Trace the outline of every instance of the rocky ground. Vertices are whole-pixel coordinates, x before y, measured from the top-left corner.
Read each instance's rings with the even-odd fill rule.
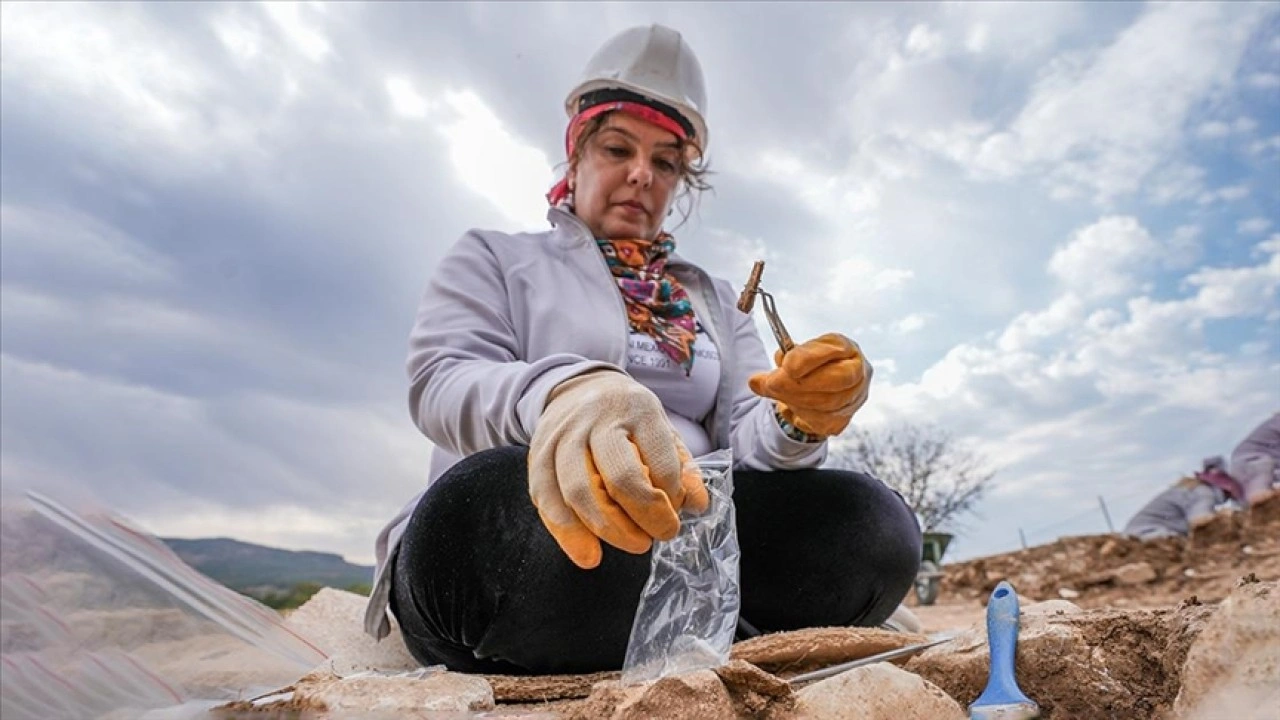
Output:
[[[978,559],[946,566],[940,596],[948,605],[982,602],[1000,580],[1008,579],[1022,596],[1035,600],[1066,599],[1082,607],[1116,609],[1169,607],[1193,595],[1201,602],[1214,603],[1226,598],[1242,575],[1251,573],[1264,580],[1280,579],[1280,495],[1248,512],[1222,512],[1194,530],[1189,539],[1171,538],[1145,542],[1117,535],[1073,536],[1025,550]]]
[[[274,711],[307,718],[386,717],[561,718],[565,720],[619,720],[647,718],[763,718],[767,720],[840,720],[846,718],[961,718],[986,684],[989,665],[983,604],[998,581],[1009,579],[1019,594],[1023,612],[1016,665],[1019,686],[1040,705],[1041,718],[1151,718],[1167,720],[1208,720],[1216,718],[1277,718],[1280,691],[1280,498],[1246,513],[1223,513],[1196,530],[1190,539],[1143,543],[1112,535],[1067,538],[1048,545],[947,566],[940,604],[916,609],[928,631],[960,631],[953,639],[909,658],[861,667],[807,685],[789,682],[797,674],[921,641],[926,637],[859,628],[823,628],[763,637],[736,644],[729,665],[635,686],[622,686],[616,674],[533,678],[485,677],[416,669],[401,647],[393,651],[335,630],[331,617],[356,613],[361,599],[326,590],[289,620],[302,632],[316,622],[328,627],[325,642],[337,650],[329,663],[270,699],[224,705],[222,717],[258,717]],[[382,673],[359,674],[381,663]]]
[[[175,720],[394,718],[541,718],[567,720],[674,718],[809,720],[856,718],[963,718],[988,679],[984,603],[999,580],[1010,580],[1019,595],[1023,613],[1016,666],[1019,685],[1040,706],[1043,718],[1153,718],[1161,720],[1280,719],[1280,544],[1279,498],[1245,513],[1223,513],[1195,530],[1190,539],[1143,543],[1112,535],[1075,537],[1022,551],[947,565],[938,604],[915,608],[927,633],[948,632],[950,641],[909,657],[853,669],[815,682],[792,680],[802,673],[926,640],[926,636],[863,628],[821,628],[767,636],[735,644],[729,665],[629,687],[615,673],[546,677],[473,676],[417,666],[395,634],[378,644],[359,630],[365,598],[327,588],[285,619],[281,631],[305,638],[329,658],[319,666],[289,664],[156,597],[152,589],[95,571],[95,566],[58,544],[5,542],[3,557],[4,631],[0,639],[6,665],[31,673],[55,640],[79,653],[121,651],[103,669],[138,663],[129,688],[148,686],[155,692],[147,708],[163,707],[170,687],[197,698],[225,698],[228,687],[238,689],[240,700],[192,703],[143,716],[134,711],[117,717]],[[4,675],[4,718],[39,717],[59,699],[29,694],[52,685],[22,680],[12,669]],[[63,678],[94,678],[87,672]]]
[[[1280,496],[1249,513],[1223,512],[1195,530],[1190,540],[1172,538],[1146,542],[1112,534],[1069,537],[1029,549],[947,565],[937,602],[930,606],[918,606],[912,593],[906,601],[920,618],[927,633],[967,626],[983,618],[986,599],[999,580],[1009,579],[1021,596],[1035,601],[1066,599],[1085,609],[1167,609],[1186,601],[1213,604],[1225,599],[1240,578],[1251,572],[1261,580],[1280,580]]]

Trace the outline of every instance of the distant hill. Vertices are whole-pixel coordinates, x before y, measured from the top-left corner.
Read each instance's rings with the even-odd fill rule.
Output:
[[[302,583],[339,588],[371,584],[374,567],[348,563],[338,554],[310,551],[292,551],[253,544],[227,538],[193,539],[161,538],[180,558],[200,572],[233,589],[258,594],[269,588],[285,590]]]

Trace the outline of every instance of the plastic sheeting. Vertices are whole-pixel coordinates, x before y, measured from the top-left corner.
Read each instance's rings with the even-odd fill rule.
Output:
[[[325,653],[288,627],[276,611],[217,583],[188,566],[162,542],[98,506],[69,506],[37,492],[28,492],[24,502],[6,504],[0,522],[0,714],[7,720],[72,720],[206,717],[208,708],[287,685],[326,659]]]

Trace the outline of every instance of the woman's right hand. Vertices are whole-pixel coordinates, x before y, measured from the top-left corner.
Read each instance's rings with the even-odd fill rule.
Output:
[[[624,551],[639,554],[649,551],[653,541],[673,538],[680,527],[678,512],[686,505],[699,513],[707,508],[710,499],[700,473],[655,394],[622,372],[595,371],[564,381],[552,390],[533,436],[528,457],[529,492],[542,520],[564,552],[578,567],[595,568],[602,559],[601,540]]]

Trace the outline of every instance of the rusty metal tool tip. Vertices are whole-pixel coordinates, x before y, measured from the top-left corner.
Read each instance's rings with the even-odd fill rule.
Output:
[[[754,306],[755,296],[758,290],[764,267],[764,260],[755,261],[748,280],[739,298],[737,305],[738,309],[745,313],[750,313]]]
[[[782,322],[778,314],[771,295],[759,287],[764,267],[764,260],[757,260],[754,264],[749,278],[738,300],[737,306],[743,313],[750,313],[754,306],[755,296],[760,295],[763,299],[764,310],[767,320],[783,355],[793,349],[794,343]]]

